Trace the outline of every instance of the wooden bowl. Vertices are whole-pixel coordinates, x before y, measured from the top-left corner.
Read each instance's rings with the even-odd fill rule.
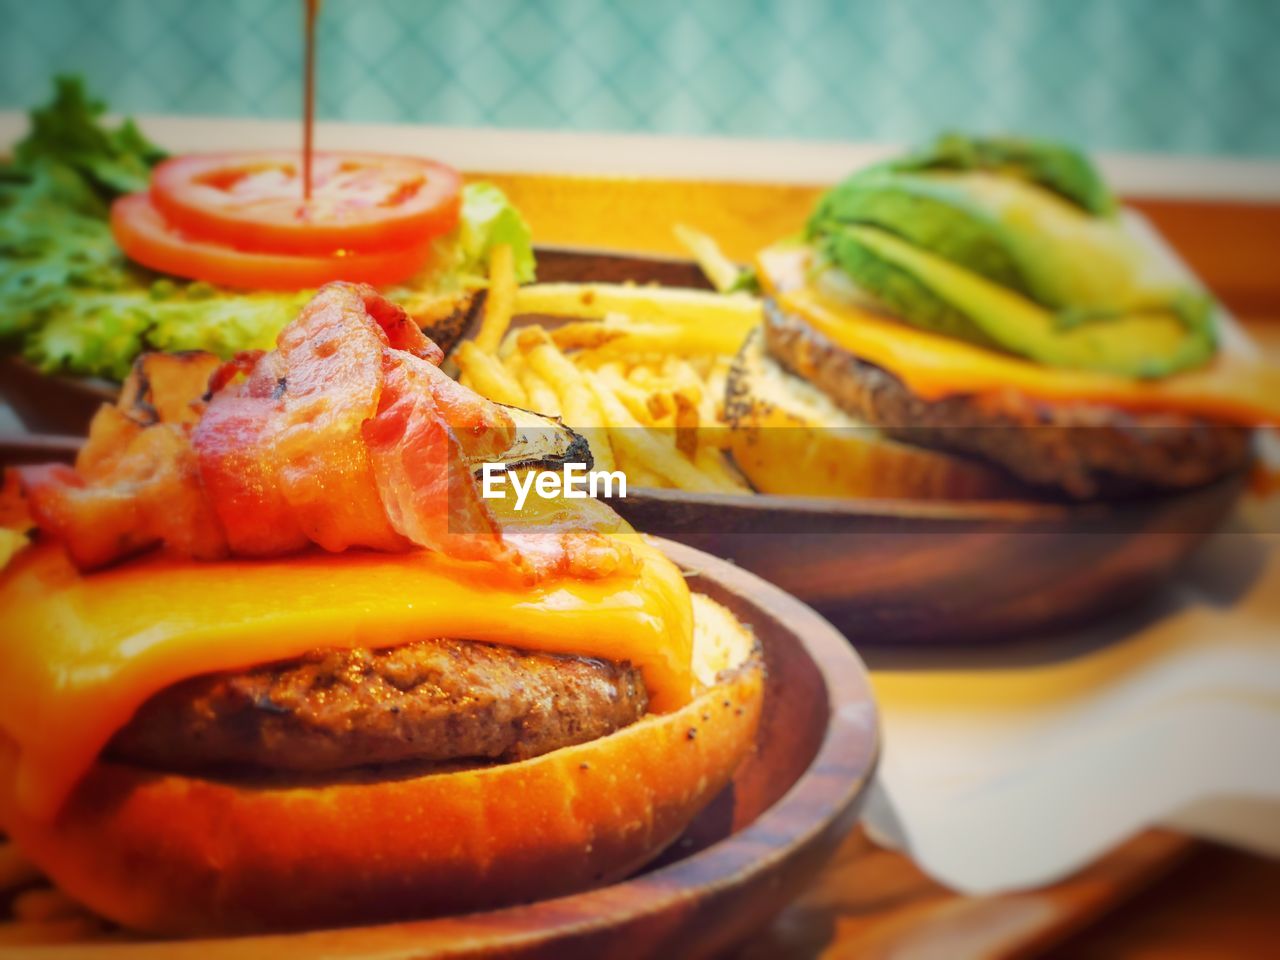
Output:
[[[853,825],[878,755],[878,721],[865,668],[843,637],[808,607],[752,574],[683,545],[661,540],[660,545],[685,572],[692,587],[727,605],[754,630],[762,645],[768,673],[758,744],[731,783],[655,863],[627,881],[573,896],[464,916],[369,927],[220,940],[112,943],[84,943],[64,955],[88,960],[125,949],[131,958],[226,958],[322,955],[331,958],[413,957],[446,953],[451,957],[635,958],[658,956],[711,956],[737,943],[762,926],[812,879]]]
[[[975,643],[1070,626],[1135,602],[1165,579],[1230,513],[1246,483],[1242,473],[1193,491],[1139,500],[1078,504],[863,500],[741,495],[704,495],[665,490],[640,490],[611,504],[640,530],[685,542],[758,573],[820,611],[859,645],[890,643]]]
[[[114,402],[119,390],[119,383],[97,378],[43,374],[19,356],[0,356],[0,394],[27,429],[35,433],[83,435],[94,413],[105,402]]]

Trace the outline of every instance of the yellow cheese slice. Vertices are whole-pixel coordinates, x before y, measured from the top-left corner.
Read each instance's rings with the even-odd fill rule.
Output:
[[[1254,351],[1224,349],[1206,366],[1156,380],[1142,380],[1096,372],[1052,368],[910,326],[808,283],[809,251],[800,246],[780,246],[764,250],[756,260],[761,283],[783,309],[802,317],[838,346],[894,374],[919,396],[930,401],[952,395],[994,393],[1007,390],[1050,401],[1090,401],[1136,411],[1169,411],[1247,425],[1280,425],[1280,370]]]
[[[522,649],[629,661],[643,671],[653,711],[666,712],[687,703],[693,693],[691,600],[680,572],[658,550],[634,535],[624,535],[628,546],[641,557],[637,572],[597,580],[559,579],[528,586],[478,564],[453,561],[433,552],[315,554],[274,560],[195,563],[153,558],[86,575],[78,574],[57,544],[34,545],[18,554],[0,575],[0,731],[18,746],[17,800],[32,815],[50,817],[114,734],[151,695],[185,678],[293,658],[318,647],[392,646],[425,638],[447,637],[508,644]]]

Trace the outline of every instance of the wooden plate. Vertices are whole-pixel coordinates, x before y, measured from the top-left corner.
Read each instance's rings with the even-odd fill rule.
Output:
[[[325,956],[332,958],[408,957],[447,952],[450,957],[599,957],[710,956],[738,943],[765,924],[811,880],[852,828],[878,753],[878,721],[865,668],[843,637],[809,608],[754,575],[683,545],[661,540],[660,545],[685,572],[692,588],[723,602],[754,630],[763,647],[768,677],[757,747],[728,786],[656,863],[628,881],[570,897],[472,915],[372,927],[253,938],[129,944],[128,955],[137,958]],[[106,943],[68,948],[67,957],[96,958]]]

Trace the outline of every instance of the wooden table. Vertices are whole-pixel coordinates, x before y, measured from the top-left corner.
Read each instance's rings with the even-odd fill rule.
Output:
[[[775,958],[939,958],[1047,956],[1057,958],[1171,958],[1261,957],[1280,955],[1280,919],[1275,910],[1275,892],[1280,889],[1280,864],[1185,838],[1169,831],[1148,831],[1073,878],[1055,886],[1011,896],[983,898],[959,898],[926,878],[904,856],[872,847],[859,831],[852,835],[817,880],[761,935],[731,960],[771,960]]]
[[[1191,853],[1182,865],[1098,922],[1047,955],[1061,960],[1122,957],[1134,959],[1159,958],[1166,960],[1227,957],[1256,958],[1280,956],[1280,915],[1277,911],[1277,893],[1280,889],[1280,863],[1205,844]]]
[[[1165,831],[1152,831],[1137,838],[1080,875],[1058,886],[1017,896],[982,900],[956,897],[929,881],[905,857],[874,849],[859,832],[852,835],[820,877],[762,936],[740,952],[738,960],[775,957],[1022,956],[1043,952],[1062,957],[1280,957],[1280,864],[1188,840]],[[486,176],[502,185],[531,222],[538,242],[684,255],[670,228],[679,221],[712,234],[731,257],[745,261],[759,248],[800,228],[821,187],[507,174]],[[1280,290],[1280,204],[1257,205],[1148,198],[1131,198],[1226,304],[1276,347],[1280,346]]]

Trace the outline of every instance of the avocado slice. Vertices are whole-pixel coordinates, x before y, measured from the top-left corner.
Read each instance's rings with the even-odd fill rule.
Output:
[[[1050,310],[967,269],[876,227],[848,226],[829,236],[826,245],[833,259],[862,285],[869,287],[903,319],[915,325],[1007,351],[1047,365],[1084,369],[1144,378],[1161,377],[1205,362],[1217,347],[1207,298],[1187,291],[1161,302],[1155,300],[1122,308]]]
[[[1093,165],[1085,155],[1066,145],[1049,141],[1010,137],[975,137],[948,132],[924,148],[887,162],[883,167],[898,172],[943,171],[985,171],[1007,178],[1016,178],[1043,188],[1095,216],[1111,216],[1117,208],[1115,198]]]
[[[911,271],[903,268],[860,239],[859,234],[850,228],[839,228],[825,234],[816,241],[821,261],[837,267],[876,303],[919,327],[988,347],[999,348],[1000,344],[992,338],[962,310],[939,295]]]
[[[1012,259],[1017,263],[1023,285],[1011,287],[1050,307],[1118,308],[1165,298],[1174,282],[1162,275],[1117,218],[1093,216],[1039,186],[1018,179],[976,172],[936,175],[961,201],[965,210],[980,210],[984,221],[992,227]],[[957,263],[972,268],[967,260],[947,257]],[[977,271],[997,282],[1001,279],[981,270]]]
[[[933,253],[963,265],[994,282],[1031,295],[1024,272],[997,217],[964,190],[964,182],[954,177],[935,177],[881,170],[854,177],[825,195],[809,222],[809,238],[819,240],[844,225],[863,224],[884,228]]]
[[[1165,296],[1172,282],[1154,274],[1152,265],[1116,218],[1095,216],[1034,183],[986,172],[905,174],[883,171],[854,178],[827,195],[810,221],[809,238],[817,240],[843,225],[869,225],[884,228],[916,245],[1049,307],[1121,307]]]
[[[1211,301],[1171,276],[1142,250],[1115,215],[1115,201],[1086,157],[1067,147],[1038,141],[951,135],[925,149],[857,173],[823,196],[807,224],[807,238],[825,262],[838,268],[866,294],[908,322],[939,333],[1034,359],[1048,365],[1103,370],[1134,376],[1157,377],[1204,361],[1215,349]]]

